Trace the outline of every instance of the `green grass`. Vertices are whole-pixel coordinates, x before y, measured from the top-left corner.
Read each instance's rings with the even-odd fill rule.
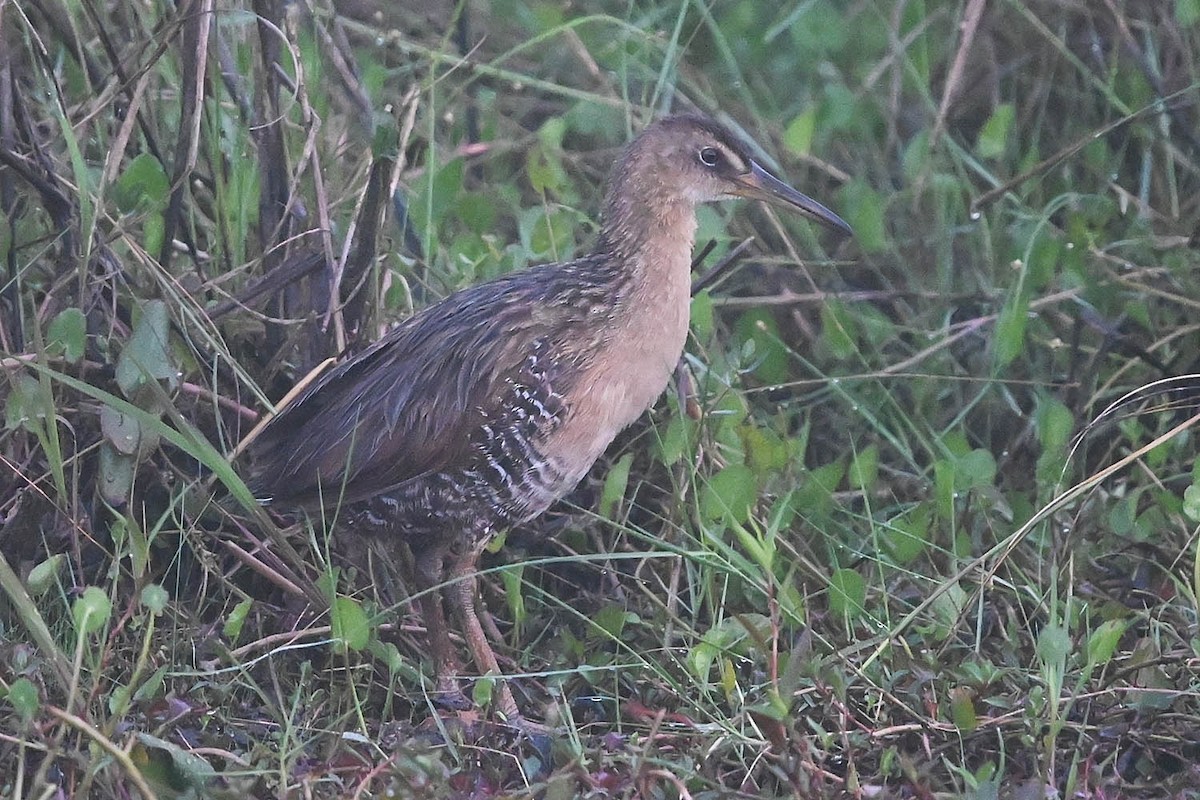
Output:
[[[723,1],[561,4],[496,0],[456,7],[453,20],[398,6],[253,7],[176,15],[166,6],[48,4],[0,6],[0,349],[0,522],[0,797],[94,796],[711,797],[1200,797],[1196,763],[1200,484],[1195,438],[1200,148],[1196,128],[1200,8],[1194,0],[1158,3]],[[696,296],[687,361],[692,397],[672,392],[622,437],[569,500],[485,558],[483,586],[523,708],[554,730],[550,757],[469,715],[434,711],[417,608],[371,549],[326,519],[282,529],[255,506],[227,458],[262,413],[320,360],[374,340],[389,323],[457,288],[540,261],[567,258],[590,246],[604,175],[620,145],[657,113],[695,108],[720,116],[758,143],[776,172],[846,217],[858,235],[840,246],[803,223],[755,205],[705,207],[699,225],[709,267],[749,236],[757,241],[720,283]],[[473,687],[485,706],[493,684]]]

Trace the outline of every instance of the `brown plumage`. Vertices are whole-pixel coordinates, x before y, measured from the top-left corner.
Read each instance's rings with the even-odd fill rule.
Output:
[[[779,203],[847,234],[850,228],[832,212],[764,172],[744,145],[717,123],[697,116],[674,116],[651,125],[625,149],[612,172],[599,237],[593,253],[571,262],[533,267],[456,293],[402,322],[369,349],[330,370],[277,415],[250,446],[253,471],[249,484],[262,501],[287,508],[339,508],[339,522],[408,546],[415,557],[419,582],[428,590],[451,581],[448,598],[457,611],[478,669],[501,674],[474,610],[476,561],[492,534],[540,514],[579,481],[620,430],[646,410],[664,390],[685,344],[690,300],[690,261],[697,203],[740,195]],[[441,599],[431,591],[423,605],[443,700],[464,701],[452,678],[460,670],[448,638]],[[509,719],[520,717],[510,691],[501,683],[498,708]]]

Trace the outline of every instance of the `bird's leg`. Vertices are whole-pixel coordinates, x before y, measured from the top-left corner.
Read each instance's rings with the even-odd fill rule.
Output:
[[[430,548],[415,558],[415,576],[422,594],[420,600],[422,612],[433,657],[436,682],[435,702],[446,708],[464,710],[471,707],[471,703],[463,693],[455,678],[463,671],[450,640],[444,605],[443,586],[445,550],[441,548]]]
[[[506,722],[519,726],[523,721],[516,702],[499,666],[494,652],[485,633],[475,608],[477,592],[477,566],[479,557],[487,541],[486,537],[482,537],[477,541],[457,554],[449,577],[451,582],[449,600],[456,610],[460,619],[466,641],[478,670],[483,674],[492,676],[497,682],[498,692],[495,705]]]

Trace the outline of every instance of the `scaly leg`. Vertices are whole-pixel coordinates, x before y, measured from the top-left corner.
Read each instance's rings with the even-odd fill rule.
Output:
[[[443,601],[444,548],[432,548],[417,556],[415,566],[415,576],[423,594],[420,599],[421,609],[434,662],[436,685],[434,701],[442,707],[458,710],[468,709],[473,705],[459,687],[456,678],[463,671],[450,639]]]
[[[471,546],[456,557],[449,577],[452,583],[448,599],[457,612],[463,627],[463,633],[478,670],[483,674],[492,676],[497,682],[498,692],[496,700],[496,707],[507,723],[523,728],[523,721],[517,705],[478,617],[475,607],[477,591],[477,562],[487,540],[483,538],[479,543]]]

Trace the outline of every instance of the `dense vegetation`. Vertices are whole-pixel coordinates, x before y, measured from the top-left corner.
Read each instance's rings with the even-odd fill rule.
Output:
[[[1195,442],[1200,230],[1200,1],[874,0],[382,3],[312,4],[31,0],[0,5],[0,525],[0,796],[453,797],[1200,797],[1200,638],[1198,634],[1200,467]],[[845,216],[858,235],[840,244],[801,221],[747,203],[703,209],[699,274],[721,264],[720,279],[696,295],[685,381],[615,445],[573,496],[489,555],[483,585],[523,707],[555,731],[547,753],[475,713],[450,714],[430,706],[421,621],[403,586],[353,533],[267,515],[251,503],[229,459],[259,416],[322,359],[362,347],[416,307],[483,278],[583,251],[594,232],[601,182],[619,146],[655,114],[695,108],[722,118],[756,141],[779,174]],[[479,680],[474,697],[485,707],[493,686]]]

